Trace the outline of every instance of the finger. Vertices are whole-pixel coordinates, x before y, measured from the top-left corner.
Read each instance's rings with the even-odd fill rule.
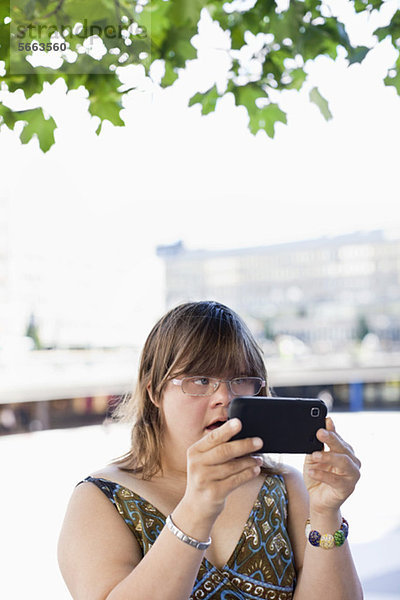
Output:
[[[327,417],[326,420],[326,430],[330,432],[334,432],[339,440],[340,440],[346,445],[350,448],[349,444],[347,444],[339,434],[336,429],[333,419],[331,417]]]
[[[336,432],[336,429],[332,418],[331,417],[327,417],[325,421],[326,425],[326,429],[329,431],[333,431]]]
[[[347,455],[353,461],[357,468],[361,468],[361,461],[357,457],[354,452],[353,448],[346,442],[335,432],[330,432],[321,428],[317,433],[317,438],[328,446],[331,453],[332,452],[341,453]]]
[[[223,480],[228,478],[247,469],[253,469],[258,466],[261,467],[263,461],[262,457],[252,458],[254,457],[245,457],[231,460],[218,466],[215,470],[215,479],[219,480]]]
[[[207,464],[216,464],[230,460],[234,458],[255,452],[261,449],[263,442],[260,438],[247,438],[230,441],[232,437],[241,430],[242,425],[239,419],[235,418],[228,421],[220,427],[210,432],[204,437],[197,442],[189,449],[191,454],[194,452],[207,453]]]
[[[224,443],[228,441],[241,430],[242,426],[241,421],[237,418],[229,419],[229,420],[221,426],[211,431],[197,442],[195,443],[196,448],[200,451],[206,451],[220,444]]]
[[[318,429],[316,434],[319,441],[325,443],[332,450],[339,452],[352,453],[354,454],[353,448],[336,432],[338,431],[331,429],[334,427],[332,419],[328,418],[326,425],[326,429]]]
[[[333,472],[340,473],[344,475],[351,474],[359,470],[352,458],[346,454],[330,452],[316,452],[311,455],[309,463],[310,469],[333,470]]]
[[[224,463],[253,453],[261,449],[263,442],[260,438],[245,438],[245,439],[229,441],[212,448],[206,453],[202,453],[205,464],[212,465]]]
[[[332,450],[340,451],[344,451],[345,449],[344,443],[340,441],[336,433],[330,430],[321,428],[317,431],[316,436],[318,440],[328,445],[328,447]]]
[[[354,488],[359,478],[360,477],[344,477],[343,475],[331,472],[318,469],[309,469],[308,474],[311,478],[321,483],[324,483],[335,489],[337,493],[338,492],[346,495],[346,498],[349,494]]]
[[[261,471],[261,467],[257,465],[258,466],[247,468],[239,472],[233,474],[222,481],[219,482],[224,495],[230,492],[258,476]]]
[[[354,451],[351,445],[343,439],[337,431],[333,420],[331,417],[327,417],[326,420],[326,428],[328,431],[332,431],[336,433],[337,437],[354,453]]]
[[[341,438],[339,434],[331,429],[319,429],[316,434],[317,439],[327,445],[331,451],[346,454],[352,458],[356,464],[362,465],[358,459],[357,459],[351,446]],[[327,427],[332,426],[327,422]]]

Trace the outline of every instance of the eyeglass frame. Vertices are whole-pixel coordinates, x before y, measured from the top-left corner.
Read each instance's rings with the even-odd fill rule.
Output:
[[[241,394],[235,394],[232,389],[231,384],[234,381],[238,379],[245,379],[258,380],[261,384],[260,389],[255,396],[260,392],[262,388],[266,386],[266,381],[261,378],[263,377],[249,376],[236,377],[230,380],[225,380],[203,375],[186,376],[181,379],[175,378],[171,378],[170,380],[174,385],[181,386],[182,392],[187,395],[199,397],[209,397],[213,395],[218,389],[221,383],[227,383],[230,393],[234,396],[238,396]],[[215,381],[216,386],[213,391],[209,394],[189,394],[183,390],[183,381],[187,379],[201,378],[203,377]]]

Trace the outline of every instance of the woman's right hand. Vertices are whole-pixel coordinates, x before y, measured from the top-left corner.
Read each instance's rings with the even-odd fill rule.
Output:
[[[194,511],[212,524],[223,510],[227,496],[235,489],[258,476],[262,462],[262,458],[249,456],[261,449],[263,443],[260,438],[249,438],[230,441],[231,438],[241,430],[242,425],[240,419],[232,418],[218,428],[213,430],[190,447],[187,452],[187,484],[183,502],[188,502]]]

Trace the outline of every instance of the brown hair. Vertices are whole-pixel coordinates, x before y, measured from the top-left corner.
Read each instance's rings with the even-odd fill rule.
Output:
[[[219,376],[228,371],[238,375],[261,376],[267,383],[267,375],[261,351],[249,329],[236,313],[226,306],[214,301],[203,301],[182,304],[171,310],[158,321],[151,331],[145,343],[141,356],[136,388],[133,394],[126,397],[112,415],[119,421],[133,422],[131,433],[131,450],[112,462],[125,470],[141,473],[143,479],[149,479],[161,470],[162,442],[162,433],[163,429],[162,412],[159,407],[164,387],[169,379],[183,374],[203,374],[211,376]],[[268,385],[258,395],[268,395]]]

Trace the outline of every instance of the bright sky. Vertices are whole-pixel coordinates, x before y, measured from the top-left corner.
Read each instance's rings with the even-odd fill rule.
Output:
[[[86,286],[96,297],[107,298],[108,306],[122,315],[133,308],[144,326],[162,306],[161,266],[154,255],[156,245],[182,239],[189,248],[217,248],[259,245],[360,230],[400,226],[398,175],[400,100],[393,87],[385,87],[382,80],[397,54],[385,41],[361,64],[347,68],[343,57],[334,62],[324,57],[309,66],[309,83],[304,93],[290,92],[281,95],[280,104],[288,113],[288,126],[278,124],[273,141],[262,131],[253,137],[247,129],[247,117],[229,96],[219,103],[216,113],[203,117],[198,106],[187,108],[187,100],[199,84],[204,91],[217,78],[220,82],[227,65],[224,50],[211,50],[213,44],[223,48],[224,40],[204,19],[203,37],[198,40],[202,60],[192,63],[172,89],[160,90],[141,81],[146,91],[129,93],[122,116],[127,126],[119,129],[105,123],[99,138],[95,133],[99,120],[89,117],[86,101],[78,90],[66,94],[61,80],[45,92],[45,105],[57,122],[56,144],[46,155],[41,152],[35,139],[23,147],[14,133],[2,128],[0,140],[1,164],[3,168],[1,195],[11,198],[18,225],[15,232],[21,252],[45,252],[54,302],[66,302],[70,310],[81,303],[75,291]],[[366,23],[360,18],[347,17],[349,36],[359,44],[368,43],[374,22]],[[326,123],[317,108],[308,102],[308,92],[315,84],[329,101],[334,118]],[[87,268],[79,269],[83,264],[92,268],[93,283],[86,282]],[[348,11],[347,2],[336,2],[337,10]],[[128,285],[124,275],[129,271],[136,285]],[[389,0],[387,11],[393,11],[400,3]],[[123,311],[115,294],[127,300]]]

